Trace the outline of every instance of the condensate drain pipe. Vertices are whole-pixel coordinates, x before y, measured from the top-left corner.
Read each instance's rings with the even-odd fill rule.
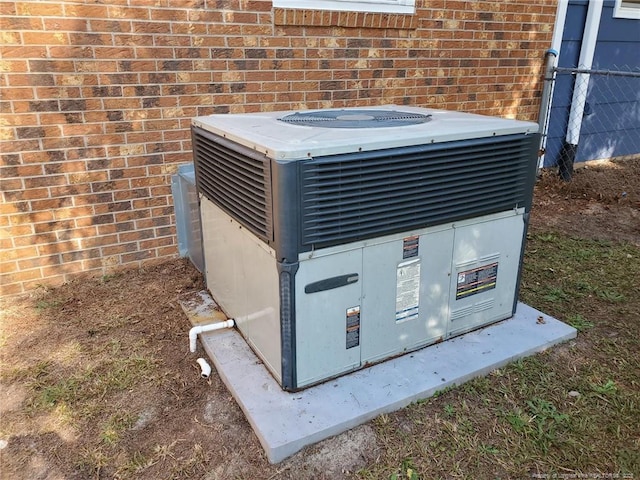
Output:
[[[209,377],[211,373],[211,367],[205,359],[201,357],[196,360],[201,369],[201,377],[205,379]]]
[[[235,321],[232,319],[224,321],[205,325],[200,325],[192,327],[189,332],[190,350],[192,353],[196,351],[196,346],[197,336],[202,333],[223,329],[228,328],[233,328],[235,325]]]

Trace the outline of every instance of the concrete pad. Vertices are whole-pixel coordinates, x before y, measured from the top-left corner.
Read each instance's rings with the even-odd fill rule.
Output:
[[[217,304],[206,289],[196,292],[188,292],[179,296],[178,300],[183,310],[193,326],[204,325],[223,321],[227,320],[226,315],[222,312]]]
[[[201,341],[223,380],[244,412],[272,463],[279,462],[306,446],[343,432],[385,413],[397,410],[417,400],[426,398],[447,387],[461,384],[475,377],[482,376],[515,360],[544,350],[553,345],[577,337],[575,329],[520,302],[514,317],[482,329],[367,368],[297,393],[284,393],[236,330],[222,330],[201,335]]]

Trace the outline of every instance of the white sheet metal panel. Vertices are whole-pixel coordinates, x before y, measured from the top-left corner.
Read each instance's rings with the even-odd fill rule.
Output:
[[[514,303],[524,226],[523,216],[521,212],[513,212],[509,216],[471,224],[467,223],[456,226],[454,242],[450,294],[450,323],[447,336],[454,336],[490,323],[511,317]]]
[[[296,337],[297,377],[298,387],[303,387],[340,374],[359,368],[361,363],[360,342],[353,342],[352,335],[348,336],[348,315],[352,316],[354,309],[361,309],[362,277],[362,249],[353,249],[331,255],[315,258],[301,262],[296,277]],[[358,274],[358,281],[343,286],[313,293],[305,293],[305,285],[338,276]]]
[[[364,292],[362,315],[362,362],[375,362],[444,339],[447,329],[451,264],[454,231],[449,225],[447,228],[437,227],[421,231],[418,235],[407,234],[402,238],[365,248],[363,256],[363,288]],[[405,246],[410,243],[412,238],[417,238],[417,255],[405,251]],[[415,284],[413,275],[420,275]],[[417,286],[418,292],[412,291]]]
[[[416,125],[376,128],[328,128],[288,124],[277,119],[292,113],[291,111],[253,113],[243,114],[219,114],[193,118],[193,124],[265,154],[277,160],[297,160],[312,157],[392,148],[477,138],[523,133],[536,133],[539,126],[535,123],[459,112],[404,106],[387,105],[374,107],[344,108],[345,113],[366,110],[385,110],[432,115],[431,121]],[[303,110],[302,112],[313,112],[318,110]]]
[[[201,197],[201,212],[207,288],[229,318],[235,319],[238,328],[278,381],[281,377],[281,358],[278,277],[276,260],[268,247],[210,201]]]

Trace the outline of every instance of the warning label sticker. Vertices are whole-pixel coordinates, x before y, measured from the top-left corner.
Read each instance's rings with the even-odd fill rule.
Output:
[[[360,306],[355,306],[346,310],[346,349],[350,349],[359,345],[360,321]]]
[[[419,236],[410,236],[412,237],[407,237],[403,239],[403,259],[417,257],[419,252]]]
[[[396,322],[400,322],[417,319],[419,306],[420,284],[420,260],[417,259],[400,263],[397,268],[396,309]]]
[[[457,276],[456,301],[457,300],[486,291],[496,288],[498,262],[466,271],[459,272]]]

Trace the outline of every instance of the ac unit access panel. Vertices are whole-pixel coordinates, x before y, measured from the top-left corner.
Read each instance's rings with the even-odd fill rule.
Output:
[[[416,233],[343,246],[341,251],[338,246],[301,261],[296,276],[296,354],[298,387],[303,387],[390,357],[425,346],[511,316],[513,310],[524,225],[522,215],[512,212],[502,215],[492,215],[483,220],[476,220],[425,229]]]

